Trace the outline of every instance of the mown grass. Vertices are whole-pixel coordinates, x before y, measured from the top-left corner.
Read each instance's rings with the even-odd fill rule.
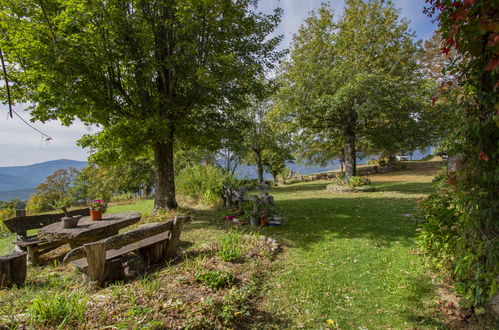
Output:
[[[437,300],[431,282],[419,257],[413,253],[417,219],[416,200],[424,196],[432,190],[431,179],[435,173],[434,169],[429,171],[405,171],[370,176],[378,192],[370,193],[332,193],[325,190],[328,181],[301,183],[276,188],[273,193],[280,211],[288,223],[280,228],[269,228],[265,231],[290,247],[278,262],[263,303],[263,308],[267,314],[274,313],[282,323],[276,327],[324,328],[330,326],[332,321],[341,328],[432,328],[442,326],[442,316],[435,312]]]

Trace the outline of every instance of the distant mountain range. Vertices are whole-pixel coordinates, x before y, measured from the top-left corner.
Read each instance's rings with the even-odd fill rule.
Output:
[[[23,200],[28,200],[30,195],[32,194],[37,186],[44,181],[46,177],[50,175],[55,171],[59,169],[63,169],[73,167],[79,170],[86,166],[87,162],[63,159],[23,166],[0,167],[0,200],[10,200],[16,198]]]
[[[30,195],[34,193],[36,187],[55,171],[59,169],[73,167],[79,170],[86,166],[87,162],[63,159],[23,166],[0,167],[0,201],[6,201],[17,198],[24,200],[28,200]],[[334,170],[339,168],[339,162],[333,161],[324,167],[316,166],[308,166],[290,163],[288,166],[294,173],[304,174],[304,175]],[[236,171],[237,178],[256,178],[256,168],[253,166],[240,165]],[[429,152],[423,153],[419,151],[415,151],[413,157],[414,161],[420,159]],[[365,163],[368,159],[358,159],[359,164]],[[271,179],[270,174],[265,173],[266,179]]]

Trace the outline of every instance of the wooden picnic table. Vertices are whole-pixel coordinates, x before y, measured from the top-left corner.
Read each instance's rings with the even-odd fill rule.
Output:
[[[108,237],[113,236],[118,234],[119,230],[136,223],[140,221],[141,216],[139,212],[123,212],[125,213],[108,214],[104,214],[101,220],[93,220],[88,216],[81,218],[78,223],[77,227],[64,229],[61,222],[57,222],[46,226],[40,229],[37,235],[40,239],[52,242],[69,243],[72,249],[86,243],[93,242]]]

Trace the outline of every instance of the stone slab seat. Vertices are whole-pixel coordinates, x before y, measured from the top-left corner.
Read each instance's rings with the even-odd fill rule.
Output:
[[[23,251],[27,252],[30,260],[33,264],[37,264],[39,256],[56,248],[64,244],[63,243],[53,242],[50,243],[40,239],[35,235],[27,236],[27,230],[39,229],[53,223],[59,222],[64,215],[63,213],[58,213],[56,214],[46,214],[30,216],[17,216],[10,219],[4,220],[4,224],[8,228],[10,232],[16,234],[16,240],[12,244],[16,245],[17,250]],[[90,212],[88,208],[69,211],[69,215],[73,216],[77,215],[88,216]]]
[[[185,223],[191,219],[186,216],[181,216],[166,222],[145,224],[134,230],[83,245],[70,251],[64,258],[64,262],[69,262],[83,271],[84,282],[94,282],[99,285],[106,282],[132,277],[145,268],[145,265],[159,263],[175,256],[181,232]]]

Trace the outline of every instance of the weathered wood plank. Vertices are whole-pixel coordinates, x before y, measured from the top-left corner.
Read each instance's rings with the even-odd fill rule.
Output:
[[[167,257],[174,257],[176,253],[179,240],[184,224],[190,221],[190,217],[188,216],[180,216],[175,218],[174,223],[172,229],[172,237],[171,237],[167,247],[166,254]]]
[[[107,250],[119,248],[128,244],[139,241],[143,239],[148,237],[153,236],[159,233],[171,230],[174,221],[173,220],[163,223],[151,223],[142,225],[137,229],[120,235],[112,236],[108,238],[101,240],[105,245]],[[67,262],[85,257],[85,251],[83,247],[79,247],[70,251],[64,258],[63,261]]]
[[[167,231],[156,235],[152,237],[124,246],[118,249],[111,249],[106,252],[105,260],[110,260],[117,257],[121,256],[130,252],[136,251],[142,248],[144,248],[162,241],[169,240],[171,236],[171,232]],[[83,258],[76,260],[72,261],[71,264],[79,268],[84,269],[88,266],[87,258],[83,257]]]
[[[30,216],[25,216],[15,217],[10,219],[4,220],[6,227],[13,233],[23,233],[31,229],[38,229],[53,223],[60,221],[64,214],[65,213],[59,213],[55,214],[46,214]],[[86,209],[81,209],[69,211],[70,216],[78,215],[89,216],[89,208],[84,208]]]

